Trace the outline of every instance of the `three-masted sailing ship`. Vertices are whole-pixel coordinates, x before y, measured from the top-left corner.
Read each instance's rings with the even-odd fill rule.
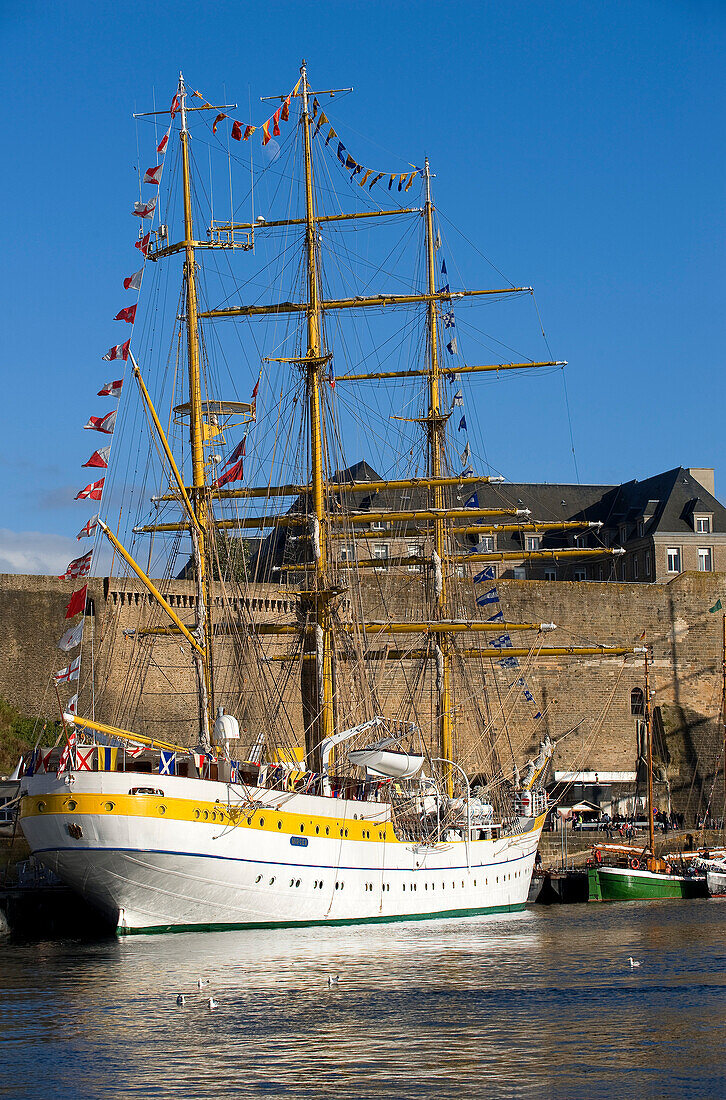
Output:
[[[330,93],[311,89],[304,62],[299,81],[260,130],[266,147],[289,118],[291,140],[266,165],[271,203],[288,169],[292,182],[282,217],[216,220],[198,237],[195,204],[208,190],[192,150],[192,124],[202,149],[228,119],[234,141],[248,141],[257,126],[245,126],[180,81],[158,151],[165,159],[143,177],[152,187],[171,174],[163,224],[156,201],[141,198],[134,213],[153,222],[136,244],[154,273],[183,260],[181,293],[161,288],[140,337],[117,346],[104,358],[124,360],[126,375],[101,392],[115,394],[128,382],[139,404],[124,426],[144,438],[128,478],[159,457],[161,488],[127,540],[107,513],[102,481],[80,494],[103,502],[85,532],[106,541],[144,599],[129,602],[138,620],[105,634],[124,637],[91,672],[118,681],[113,706],[97,683],[64,711],[64,743],[32,755],[22,782],[22,829],[35,855],[106,914],[120,933],[408,919],[519,910],[524,906],[547,805],[543,782],[554,747],[531,710],[517,738],[510,722],[517,706],[532,699],[523,676],[536,655],[627,654],[633,648],[545,647],[542,639],[553,624],[507,622],[492,588],[477,599],[473,582],[496,578],[495,563],[545,552],[495,552],[491,535],[506,530],[541,532],[593,525],[530,522],[529,513],[502,498],[499,508],[480,508],[476,492],[503,479],[474,474],[468,442],[460,463],[446,428],[460,397],[461,374],[552,364],[467,365],[455,358],[452,303],[528,290],[453,291],[438,256],[440,241],[428,162],[389,176],[361,166],[346,149],[320,105]],[[405,284],[400,253],[394,249],[376,266],[357,242],[337,248],[338,290],[325,264],[334,231],[401,224],[421,231],[417,282]],[[166,702],[178,717],[159,717],[143,703],[146,680],[170,653],[196,677],[194,701],[169,680]],[[267,384],[265,416],[259,416],[259,378],[251,400],[225,400],[221,387],[239,383],[238,364],[251,350]],[[370,353],[361,351],[373,316],[401,314],[408,318],[397,369],[384,370],[392,337],[375,332]],[[330,151],[369,208],[323,212],[320,197],[338,199],[325,158]],[[387,462],[383,474],[346,461],[343,439],[355,414],[361,438]],[[229,304],[240,288],[232,266],[262,252],[261,268],[245,283],[248,304]],[[422,187],[422,206],[383,208],[371,189],[383,180],[387,200]],[[162,361],[154,328],[166,303],[173,327],[172,352]],[[264,273],[273,286],[294,285],[297,296],[271,303],[255,299]],[[377,404],[392,379],[405,386],[397,416]],[[182,559],[189,597],[174,598],[173,554]],[[227,291],[212,301],[210,265],[219,258]],[[234,356],[217,335],[226,320],[236,321]],[[486,699],[490,684],[506,675],[497,714]],[[595,546],[547,553],[553,557],[617,552]],[[267,321],[265,356],[251,326]],[[399,289],[368,292],[382,274]],[[393,457],[385,458],[389,430],[399,433]],[[247,484],[243,464],[258,469],[260,484]],[[358,382],[376,397],[347,398]],[[136,515],[149,504],[134,484]],[[353,369],[335,370],[345,347]],[[530,640],[516,647],[509,634],[520,631]],[[356,264],[366,272],[362,286],[353,283]],[[271,532],[256,540],[239,537],[252,530]],[[78,678],[72,662],[58,681]],[[215,348],[230,369],[214,368]],[[270,601],[271,583],[288,595]],[[84,599],[68,607],[84,616]],[[118,319],[136,321],[134,306]],[[262,618],[271,603],[283,612]]]

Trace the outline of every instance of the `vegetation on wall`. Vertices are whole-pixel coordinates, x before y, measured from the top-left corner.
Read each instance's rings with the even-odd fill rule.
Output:
[[[22,754],[34,746],[39,734],[42,730],[41,744],[53,744],[61,733],[60,721],[42,720],[26,717],[4,699],[0,698],[0,774],[4,775],[12,772]]]

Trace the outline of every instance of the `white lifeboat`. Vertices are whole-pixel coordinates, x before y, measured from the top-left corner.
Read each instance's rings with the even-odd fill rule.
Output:
[[[366,768],[370,773],[396,779],[411,779],[419,775],[425,763],[425,757],[371,748],[349,752],[349,758],[350,762],[360,767]]]

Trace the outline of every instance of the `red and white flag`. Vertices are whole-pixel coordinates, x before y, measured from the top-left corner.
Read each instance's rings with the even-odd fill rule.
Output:
[[[119,359],[126,361],[128,360],[130,348],[130,339],[123,343],[112,347],[102,358],[103,361],[111,361]]]
[[[243,479],[243,459],[241,459],[236,463],[214,483],[214,488],[219,488],[226,484]]]
[[[172,101],[170,110],[171,118],[174,119],[179,108],[179,97],[175,94]]]
[[[96,745],[78,745],[76,749],[76,770],[82,770],[93,771],[93,765]]]
[[[157,153],[162,156],[165,153],[169,139],[171,127],[171,125],[162,138],[157,148]]]
[[[133,324],[135,320],[138,302],[132,306],[126,307],[120,310],[118,314],[114,318],[114,320],[118,320]]]
[[[143,268],[128,277],[124,278],[123,283],[124,289],[129,290],[140,290],[143,274]]]
[[[110,445],[94,452],[86,463],[82,464],[82,468],[91,467],[104,469],[108,467],[108,462],[111,448]]]
[[[79,500],[88,499],[100,501],[102,497],[103,489],[105,478],[103,478],[98,481],[91,483],[81,490],[74,499]]]
[[[125,752],[131,756],[132,758],[136,758],[142,754],[146,750],[146,746],[143,746],[131,744],[125,744],[124,746]]]
[[[75,729],[71,729],[67,736],[68,740],[66,745],[65,745],[58,764],[57,776],[59,777],[70,760],[71,770],[74,766],[74,762],[76,741],[76,734]]]
[[[161,164],[154,167],[147,169],[143,179],[143,183],[151,184],[159,186],[160,181],[160,176],[162,171],[163,165]]]
[[[46,753],[39,749],[39,757],[35,769],[36,774],[43,772],[50,772],[50,760],[53,749],[49,749]]]
[[[107,434],[113,434],[118,410],[114,410],[103,417],[90,417],[88,422],[84,426],[84,430],[95,430]]]
[[[98,396],[102,396],[119,397],[122,389],[123,381],[124,380],[121,379],[108,382],[103,386],[101,391],[98,391]]]
[[[72,650],[82,642],[82,638],[85,620],[81,619],[77,625],[69,628],[58,642],[58,648],[65,652]]]
[[[68,701],[65,708],[65,712],[74,716],[77,712],[78,694],[74,694]]]
[[[78,680],[79,678],[81,656],[80,654],[65,668],[60,670],[54,674],[53,678],[56,684]]]
[[[74,591],[69,602],[66,607],[65,619],[73,618],[76,615],[85,611],[88,585],[84,585],[81,589]]]
[[[95,532],[98,526],[98,521],[99,517],[96,513],[85,525],[76,537],[79,540],[86,537],[91,537]]]
[[[84,577],[88,575],[91,566],[92,550],[88,553],[72,561],[69,564],[65,573],[59,576],[60,580]]]
[[[134,246],[141,251],[144,257],[146,257],[148,253],[150,240],[150,233],[146,233],[136,241]]]
[[[139,201],[135,202],[134,207],[133,214],[144,219],[153,217],[157,202],[157,196],[156,196],[148,201]]]

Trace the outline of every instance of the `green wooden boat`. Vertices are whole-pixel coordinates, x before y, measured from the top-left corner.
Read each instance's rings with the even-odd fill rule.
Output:
[[[668,899],[683,899],[708,897],[708,889],[704,876],[687,876],[622,867],[599,865],[589,868],[589,900],[622,901]]]

